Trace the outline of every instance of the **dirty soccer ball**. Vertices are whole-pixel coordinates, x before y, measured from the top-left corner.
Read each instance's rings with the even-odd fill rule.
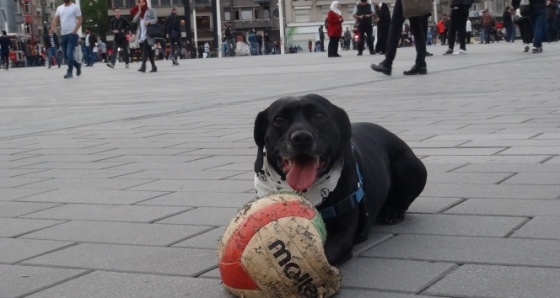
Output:
[[[324,253],[323,244],[326,238],[326,231],[324,223],[319,213],[306,199],[291,193],[277,193],[256,200],[246,204],[228,226],[219,243],[219,267],[222,280],[226,288],[235,295],[241,297],[328,297],[334,295],[340,287],[341,277],[338,269],[329,264]]]

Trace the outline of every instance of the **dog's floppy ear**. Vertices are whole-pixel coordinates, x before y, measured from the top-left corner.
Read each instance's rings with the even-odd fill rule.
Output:
[[[336,122],[338,126],[340,132],[341,144],[345,144],[349,142],[350,142],[351,137],[352,133],[351,123],[349,118],[347,114],[343,109],[338,107],[338,106],[333,105],[333,106]]]
[[[268,108],[258,114],[255,121],[254,130],[254,139],[258,149],[257,155],[254,166],[254,171],[257,173],[261,171],[263,164],[264,160],[264,152],[263,152],[265,144],[265,138],[268,125]]]

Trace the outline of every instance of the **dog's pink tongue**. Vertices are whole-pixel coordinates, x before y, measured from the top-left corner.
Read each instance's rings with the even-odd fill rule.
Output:
[[[293,167],[288,173],[286,177],[288,183],[294,190],[301,191],[308,189],[314,182],[317,174],[316,166],[316,162],[306,162],[304,163],[294,163]]]

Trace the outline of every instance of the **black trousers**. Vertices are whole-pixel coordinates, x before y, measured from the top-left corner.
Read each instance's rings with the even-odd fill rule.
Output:
[[[448,31],[449,33],[449,48],[453,50],[455,43],[456,38],[458,32],[458,37],[460,45],[460,50],[466,50],[465,42],[466,38],[465,39],[466,33],[466,23],[468,18],[469,12],[468,7],[464,6],[460,6],[451,9],[451,14],[450,27]]]
[[[374,42],[372,33],[373,29],[371,25],[367,25],[365,26],[360,26],[358,29],[361,34],[360,35],[360,39],[358,42],[358,53],[362,53],[364,49],[364,42],[367,43],[368,48],[371,54],[372,53],[374,52],[373,43]],[[367,39],[366,37],[367,34]]]
[[[328,37],[330,38],[328,46],[328,57],[337,56],[338,54],[338,49],[340,38],[341,37]]]
[[[518,27],[519,27],[522,40],[524,44],[528,44],[532,43],[533,38],[532,27],[529,18],[525,17],[521,21],[517,22]]]
[[[155,67],[154,58],[154,52],[151,45],[149,45],[147,41],[145,41],[140,44],[142,51],[142,66],[140,67],[145,67],[147,59],[149,58],[150,64],[151,62],[152,67]]]
[[[118,48],[121,48],[123,52],[123,59],[127,65],[129,62],[129,50],[130,52],[129,46],[129,42],[125,39],[127,38],[120,38],[115,40],[115,43],[113,49],[113,53],[111,59],[111,63],[115,64],[117,56],[118,56]]]
[[[170,38],[170,54],[176,61],[178,57],[182,48],[181,38]]]
[[[387,42],[390,28],[390,21],[385,21],[387,22],[379,22],[377,25],[377,41],[375,49],[376,52],[385,53],[386,51]]]
[[[382,63],[387,66],[391,66],[395,58],[398,44],[401,37],[403,23],[405,19],[403,13],[401,0],[396,0],[392,16],[385,56],[385,61]],[[411,32],[415,40],[416,56],[415,64],[419,66],[425,66],[426,64],[425,60],[426,52],[426,32],[427,28],[423,28],[424,24],[426,24],[426,19],[428,15],[409,18]]]

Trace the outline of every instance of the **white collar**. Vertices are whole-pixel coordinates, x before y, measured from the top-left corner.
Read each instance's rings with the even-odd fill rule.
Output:
[[[320,178],[316,180],[310,188],[302,192],[292,189],[289,185],[274,169],[269,163],[265,155],[262,168],[260,172],[256,174],[254,180],[255,188],[258,197],[262,197],[272,193],[284,191],[294,192],[306,198],[314,206],[316,206],[322,202],[336,187],[342,171],[343,165],[343,161],[341,160],[335,163],[329,172],[324,174]]]

